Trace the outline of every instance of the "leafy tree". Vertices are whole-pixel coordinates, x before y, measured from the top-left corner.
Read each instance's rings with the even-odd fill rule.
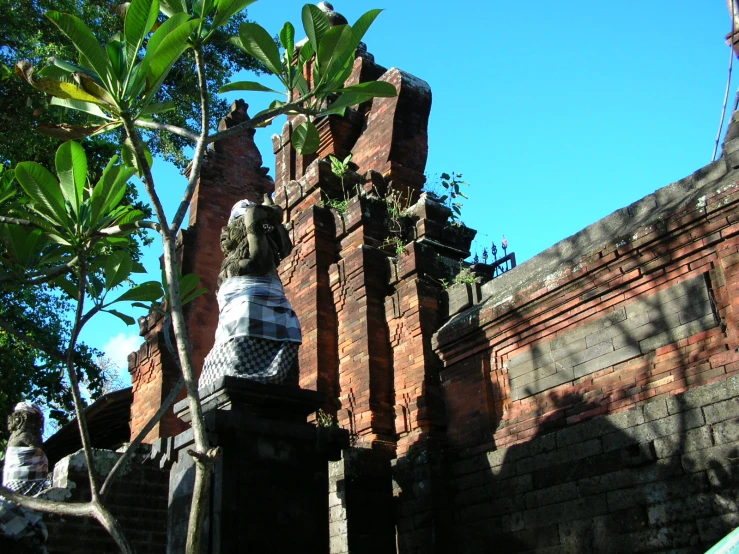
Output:
[[[0,162],[11,166],[22,160],[34,160],[47,167],[52,167],[58,140],[38,134],[35,129],[37,123],[56,123],[83,124],[89,121],[89,114],[82,112],[73,113],[50,104],[46,94],[27,87],[12,69],[18,60],[27,60],[39,69],[49,65],[52,59],[68,60],[76,58],[76,51],[64,35],[44,14],[50,10],[71,14],[86,22],[94,36],[103,42],[120,30],[126,4],[85,0],[0,0],[0,34],[3,38],[0,55]],[[230,37],[237,34],[239,25],[246,21],[246,11],[232,17],[227,24],[219,28],[203,47],[203,55],[208,66],[207,85],[211,110],[209,121],[211,128],[216,127],[218,115],[226,112],[228,107],[225,101],[217,97],[217,90],[226,83],[236,71],[243,69],[259,73],[264,71],[264,65],[228,41]],[[196,76],[191,69],[194,65],[192,52],[187,52],[174,65],[156,95],[156,102],[176,101],[165,117],[168,123],[193,130],[199,126],[200,96]],[[86,148],[93,179],[99,175],[110,157],[118,152],[121,133],[108,133],[89,138]],[[144,136],[152,153],[161,155],[182,169],[189,161],[182,151],[189,145],[181,136],[146,132]],[[154,120],[162,120],[162,116],[154,116]]]
[[[0,418],[0,441],[8,438],[4,423],[16,404],[22,400],[31,401],[43,407],[58,424],[66,423],[74,410],[73,399],[69,384],[63,377],[65,362],[64,353],[70,337],[72,325],[68,320],[59,317],[59,313],[67,313],[72,308],[69,301],[52,292],[47,285],[14,290],[0,289],[0,367],[4,368],[0,374]],[[81,344],[76,353],[76,365],[80,379],[94,399],[108,386],[106,376],[96,362],[98,351]]]
[[[211,135],[212,119],[206,51],[211,43],[254,0],[194,0],[191,6],[184,0],[133,0],[127,8],[123,30],[101,45],[92,30],[76,16],[52,10],[45,15],[77,49],[77,63],[58,60],[39,71],[28,61],[17,63],[15,72],[34,88],[53,97],[52,102],[92,116],[86,123],[55,123],[39,127],[46,135],[69,140],[60,146],[55,157],[56,177],[38,163],[24,162],[16,166],[14,175],[24,192],[16,201],[8,185],[0,191],[0,232],[8,254],[1,262],[8,278],[26,287],[51,282],[76,302],[76,314],[66,354],[66,366],[89,470],[91,501],[79,504],[57,503],[22,497],[0,487],[0,495],[31,509],[96,518],[108,530],[123,552],[132,552],[129,543],[101,499],[120,468],[176,396],[176,389],[99,486],[81,402],[74,349],[80,328],[98,311],[107,311],[126,320],[112,305],[123,302],[165,311],[174,332],[177,356],[190,405],[194,443],[195,480],[187,540],[187,553],[200,552],[200,536],[213,465],[220,454],[207,440],[182,308],[183,303],[198,295],[197,278],[180,275],[176,262],[175,240],[194,192],[207,144],[267,123],[281,114],[304,114],[308,119],[294,129],[293,146],[304,155],[317,150],[319,134],[312,120],[379,96],[395,96],[396,90],[390,83],[370,82],[344,88],[344,83],[351,73],[357,46],[380,10],[367,11],[354,25],[331,26],[325,14],[313,4],[304,6],[301,19],[309,41],[296,49],[293,25],[287,22],[279,33],[281,49],[266,30],[254,23],[243,22],[231,43],[260,61],[285,86],[285,101],[276,101],[250,120]],[[182,201],[171,221],[166,217],[151,171],[152,155],[143,138],[152,131],[159,137],[170,134],[193,145],[194,156]],[[199,101],[198,131],[168,123],[173,104],[169,101],[159,102],[166,79],[185,53],[193,56]],[[143,228],[155,230],[163,240],[164,282],[146,282],[111,300],[111,292],[137,268],[127,249],[132,231]],[[93,187],[84,150],[75,140],[110,132],[123,133],[122,164],[114,156]],[[144,221],[144,213],[122,202],[126,180],[134,173],[141,175],[157,221]],[[257,82],[237,82],[220,88],[224,90],[270,91]],[[311,72],[310,86],[304,72]]]
[[[74,47],[44,13],[51,8],[75,15],[87,22],[96,37],[105,38],[116,33],[122,21],[121,12],[114,3],[102,3],[85,0],[0,0],[0,34],[3,38],[0,56],[0,162],[10,166],[22,160],[33,160],[46,167],[53,167],[58,140],[38,133],[34,128],[39,122],[84,124],[90,121],[89,113],[73,112],[51,105],[47,95],[26,85],[15,73],[13,67],[18,60],[27,60],[39,67],[47,66],[52,58],[71,59],[76,57]],[[22,397],[52,408],[51,416],[61,423],[68,419],[72,406],[71,396],[60,380],[52,387],[53,370],[60,370],[59,361],[53,366],[48,354],[38,348],[27,347],[23,356],[14,355],[19,339],[0,331],[0,354],[6,379],[0,378],[0,389],[7,398],[0,398],[0,422],[4,422],[13,405]],[[247,19],[243,11],[216,32],[204,49],[204,56],[210,68],[208,82],[212,114],[223,113],[228,106],[214,94],[239,69],[262,71],[261,63],[227,41],[229,37],[238,32],[238,26]],[[196,78],[190,68],[194,65],[190,53],[176,62],[158,93],[156,101],[178,101],[167,115],[168,123],[193,129],[197,124],[200,99]],[[13,307],[14,312],[69,313],[70,303],[47,291],[36,294],[5,290],[2,294],[8,308]],[[97,179],[108,161],[120,149],[121,133],[113,132],[88,138],[86,149],[91,180]],[[33,336],[38,345],[49,350],[61,350],[61,337],[68,339],[72,327],[66,318],[38,318]],[[187,162],[182,150],[188,145],[180,136],[145,133],[150,150],[183,168]],[[93,400],[103,392],[104,386],[93,386],[105,373],[94,363],[91,349],[80,343],[77,355],[86,359],[84,379],[89,379],[88,392]],[[150,208],[138,201],[135,186],[129,185],[127,192],[130,202],[150,217]],[[8,311],[0,309],[0,319],[18,330],[23,327],[7,318]],[[131,243],[132,256],[137,261],[140,255],[137,243]],[[140,232],[135,236],[143,243],[151,242]],[[7,434],[3,423],[0,427],[0,440]],[[217,123],[213,114],[209,125]]]

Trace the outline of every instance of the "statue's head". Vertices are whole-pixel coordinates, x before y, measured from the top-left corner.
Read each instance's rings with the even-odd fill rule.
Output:
[[[44,425],[44,415],[39,407],[31,403],[25,402],[18,403],[13,412],[8,419],[8,429],[11,434],[9,445],[14,446],[33,446],[40,447],[42,443],[42,437]]]
[[[231,210],[228,222],[229,224],[236,218],[241,216],[250,208],[256,205],[255,203],[247,199],[243,199],[235,203]]]

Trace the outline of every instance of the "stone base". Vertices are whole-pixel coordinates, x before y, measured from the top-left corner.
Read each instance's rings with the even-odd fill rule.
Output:
[[[222,554],[236,552],[328,552],[328,459],[339,459],[341,448],[348,448],[348,432],[335,427],[317,427],[306,422],[307,416],[318,409],[323,395],[313,391],[257,383],[240,378],[227,377],[200,391],[208,434],[212,445],[221,446],[222,456],[214,468],[213,483],[204,532],[202,554]],[[192,431],[186,431],[175,438],[170,479],[170,511],[168,553],[179,553],[185,550],[186,531],[195,471],[192,459],[186,452],[192,447]],[[191,420],[185,400],[175,405],[175,413],[186,422]]]

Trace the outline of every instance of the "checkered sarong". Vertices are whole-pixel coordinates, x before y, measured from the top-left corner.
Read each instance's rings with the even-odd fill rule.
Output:
[[[26,495],[34,495],[46,488],[48,475],[48,460],[42,449],[33,447],[17,447],[9,446],[6,451],[3,473],[3,486],[15,492]]]
[[[48,460],[43,450],[33,447],[11,447],[6,450],[3,474],[3,486],[15,492],[28,496],[34,496],[49,486],[48,477]],[[40,513],[25,509],[4,499],[0,498],[0,533],[15,540],[26,539],[33,539],[36,543],[40,544],[46,541],[48,534]]]
[[[199,388],[209,385],[222,376],[238,376],[265,383],[285,384],[298,382],[294,364],[302,338],[298,319],[284,293],[282,285],[277,277],[259,277],[239,276],[227,279],[218,291],[219,319],[214,346],[206,358],[199,381]]]
[[[297,317],[285,295],[281,282],[278,277],[260,277],[238,276],[227,279],[220,288],[217,295],[219,307],[219,321],[214,343],[219,344],[235,337],[244,336],[261,338],[278,341],[302,342],[300,327]]]
[[[48,532],[42,518],[42,514],[34,511],[28,510],[1,498],[0,499],[0,533],[15,540],[25,539],[31,537],[35,538],[40,543],[45,542],[48,537]]]
[[[237,337],[226,342],[214,346],[206,358],[201,376],[199,380],[199,389],[212,383],[222,376],[237,376],[257,381],[262,383],[281,384],[297,384],[297,372],[293,370],[299,347],[298,343],[285,341],[281,342],[249,337]]]

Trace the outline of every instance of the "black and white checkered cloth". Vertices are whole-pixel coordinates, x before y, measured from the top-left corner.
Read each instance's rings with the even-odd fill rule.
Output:
[[[43,450],[33,447],[11,447],[6,450],[3,474],[3,486],[15,492],[28,496],[35,496],[50,486],[48,479],[48,460]],[[0,498],[0,533],[15,540],[31,539],[39,545],[46,541],[48,534],[40,513],[25,509],[4,499]]]
[[[236,276],[226,280],[218,291],[219,319],[214,346],[206,358],[199,381],[199,388],[209,385],[222,376],[238,376],[265,383],[283,384],[297,383],[297,373],[295,361],[302,338],[298,319],[286,297],[281,283],[277,277]]]
[[[294,363],[297,357],[299,343],[285,341],[281,342],[249,337],[237,337],[226,342],[214,346],[206,358],[201,376],[199,380],[199,388],[205,387],[223,376],[233,376],[246,378],[263,383],[280,384],[297,384],[298,373],[294,369]]]
[[[30,538],[36,538],[38,543],[45,542],[48,537],[48,532],[42,518],[42,514],[34,511],[28,510],[1,498],[0,499],[0,532],[6,536],[15,540]]]
[[[34,495],[47,487],[48,469],[48,460],[42,449],[33,447],[17,447],[9,446],[6,451],[3,473],[3,486],[15,492],[26,495]]]

